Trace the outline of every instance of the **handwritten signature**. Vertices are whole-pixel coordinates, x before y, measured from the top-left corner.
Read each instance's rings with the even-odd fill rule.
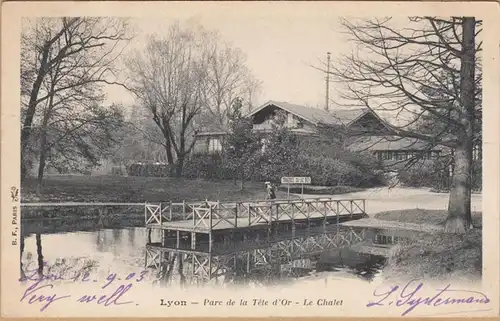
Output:
[[[477,291],[458,289],[453,289],[450,284],[440,289],[436,289],[436,294],[433,296],[420,296],[419,292],[423,288],[424,284],[418,280],[412,280],[402,288],[398,285],[391,286],[389,290],[381,292],[374,291],[373,296],[381,298],[376,301],[372,301],[367,304],[367,307],[380,306],[388,306],[393,305],[406,308],[401,315],[405,316],[419,306],[434,306],[434,307],[446,305],[471,304],[488,304],[490,301],[486,294]]]
[[[93,282],[98,282],[98,280],[92,279],[90,271],[78,271],[72,276],[56,273],[41,274],[37,269],[26,269],[25,275],[19,279],[20,282],[29,283],[19,302],[26,302],[29,304],[41,304],[40,312],[44,312],[53,302],[73,298],[68,294],[58,294],[55,282],[63,280],[80,283]],[[77,303],[94,303],[105,306],[131,304],[135,302],[131,301],[124,301],[125,294],[130,291],[134,283],[138,283],[143,281],[148,271],[145,270],[138,273],[128,273],[123,281],[116,273],[109,273],[100,286],[99,293],[93,293],[80,296],[76,300]]]

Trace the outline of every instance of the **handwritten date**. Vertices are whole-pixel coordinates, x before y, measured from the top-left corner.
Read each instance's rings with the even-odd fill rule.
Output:
[[[98,280],[91,280],[91,274],[87,271],[77,273],[71,277],[56,273],[51,273],[43,275],[36,271],[27,270],[28,273],[19,281],[23,282],[27,282],[28,286],[21,297],[19,302],[25,302],[29,304],[39,304],[41,313],[54,303],[61,300],[71,300],[72,296],[68,294],[61,294],[57,289],[56,281],[64,280],[72,282],[84,283],[89,282],[95,282]],[[89,293],[76,298],[75,302],[87,304],[92,303],[105,306],[112,306],[130,304],[135,302],[126,300],[125,296],[132,288],[134,283],[138,283],[144,280],[148,271],[142,271],[138,273],[130,273],[123,279],[119,278],[117,273],[109,273],[105,280],[100,286],[100,290],[96,293]]]

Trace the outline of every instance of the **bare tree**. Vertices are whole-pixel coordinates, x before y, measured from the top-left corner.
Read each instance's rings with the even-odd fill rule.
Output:
[[[242,88],[244,80],[248,79],[243,56],[240,52],[220,42],[217,34],[199,26],[186,28],[176,22],[164,36],[151,35],[145,52],[136,52],[128,63],[133,81],[132,90],[135,94],[139,103],[147,109],[163,136],[162,144],[166,151],[168,164],[176,164],[176,176],[181,176],[185,159],[194,146],[196,132],[208,122],[215,121],[221,125],[227,125],[227,111]]]
[[[449,232],[463,232],[471,226],[471,213],[470,202],[471,198],[470,177],[472,158],[473,142],[476,137],[480,104],[478,88],[481,81],[481,74],[475,71],[481,66],[478,53],[481,49],[481,42],[476,40],[481,30],[481,22],[472,17],[453,17],[447,18],[425,17],[412,17],[404,24],[391,18],[352,21],[342,20],[341,22],[354,46],[353,52],[340,58],[339,62],[330,67],[333,78],[342,87],[341,96],[344,101],[352,101],[377,111],[383,110],[395,113],[400,117],[405,117],[405,121],[390,126],[396,136],[412,138],[427,142],[431,146],[444,146],[453,151],[454,172],[452,178],[448,211],[445,230]],[[433,131],[419,131],[415,125],[427,118],[431,117],[434,123],[439,123]]]
[[[163,145],[166,151],[168,164],[174,164],[174,152],[190,150],[191,145],[186,147],[186,132],[193,118],[201,109],[200,98],[197,84],[199,80],[197,72],[196,42],[195,33],[191,30],[182,30],[178,24],[170,29],[166,37],[151,36],[144,54],[137,52],[128,63],[134,83],[132,89],[140,103],[149,111],[154,122],[162,132],[164,140]],[[180,128],[173,127],[180,123]],[[174,141],[179,138],[179,144]],[[175,135],[178,128],[179,132]]]
[[[201,124],[205,124],[210,123],[210,127],[215,127],[221,130],[227,130],[228,126],[229,116],[233,105],[239,98],[248,103],[247,109],[251,108],[252,101],[260,89],[261,82],[254,78],[246,66],[246,57],[242,51],[221,40],[217,33],[212,33],[205,41],[206,46],[205,50],[208,54],[206,64],[206,76],[203,83],[203,97],[205,106],[207,107],[202,116]],[[246,115],[246,110],[242,112]]]
[[[103,96],[101,85],[93,81],[86,81],[89,74],[88,65],[83,63],[83,59],[75,60],[61,60],[49,71],[42,87],[48,94],[48,99],[41,102],[38,107],[39,123],[34,119],[36,132],[33,138],[39,138],[39,144],[36,150],[39,156],[37,184],[37,192],[40,193],[45,168],[48,161],[53,168],[78,170],[83,168],[81,163],[87,163],[89,167],[97,165],[99,160],[106,156],[115,140],[115,134],[121,127],[123,123],[123,113],[120,106],[103,107]]]
[[[37,125],[36,120],[39,107],[43,104],[53,105],[55,95],[72,97],[66,92],[80,90],[85,87],[84,91],[98,91],[99,87],[90,88],[92,84],[117,84],[114,63],[117,58],[130,38],[127,34],[127,20],[120,19],[85,17],[74,18],[40,18],[23,20],[21,51],[21,87],[22,121],[21,137],[22,165],[21,174],[24,181],[30,162],[30,147],[34,142],[31,136]],[[102,97],[102,93],[96,93],[95,97]],[[52,83],[45,87],[43,83]],[[85,97],[86,93],[79,93]],[[45,117],[50,117],[50,112]]]

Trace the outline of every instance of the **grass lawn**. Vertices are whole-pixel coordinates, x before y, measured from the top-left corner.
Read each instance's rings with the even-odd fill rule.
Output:
[[[410,209],[406,210],[399,210],[376,213],[374,217],[381,220],[402,222],[406,223],[425,224],[441,226],[444,226],[445,221],[447,216],[447,212],[443,210],[436,210],[414,209]],[[472,212],[472,222],[474,226],[479,228],[482,227],[482,212]]]
[[[212,200],[231,201],[260,200],[264,199],[266,194],[264,183],[247,182],[243,191],[239,191],[239,185],[235,185],[233,181],[214,181],[148,177],[95,176],[78,176],[49,176],[44,179],[43,187],[40,197],[36,197],[36,183],[34,179],[26,182],[21,188],[22,202],[34,202],[41,201],[50,202],[73,201],[102,202],[106,201],[111,202],[150,202],[169,201],[180,202],[184,200],[189,201]],[[286,192],[277,191],[277,198],[282,199],[286,198]]]
[[[481,278],[482,268],[482,217],[480,212],[474,212],[473,217],[473,224],[475,228],[462,235],[441,233],[431,234],[423,234],[394,246],[384,272],[388,278],[419,278],[476,280]],[[376,214],[375,218],[383,220],[437,225],[443,227],[447,214],[444,210],[431,210],[413,209],[411,210],[383,212]]]

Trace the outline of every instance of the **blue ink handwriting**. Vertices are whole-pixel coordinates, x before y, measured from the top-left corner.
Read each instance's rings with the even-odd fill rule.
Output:
[[[20,282],[27,283],[27,287],[22,296],[19,302],[26,302],[29,304],[42,304],[40,311],[43,312],[53,303],[59,300],[71,298],[69,294],[62,295],[56,293],[57,284],[53,284],[57,281],[65,281],[82,283],[97,282],[97,280],[92,280],[90,271],[77,271],[74,275],[70,276],[62,272],[54,272],[43,274],[38,269],[33,269],[28,266],[25,271],[25,276],[19,279]],[[148,273],[147,269],[137,273],[130,273],[126,275],[124,284],[118,283],[121,280],[118,274],[113,272],[109,273],[100,287],[100,291],[107,289],[105,293],[95,293],[83,295],[76,300],[77,303],[94,303],[105,306],[130,304],[135,302],[124,300],[125,294],[130,291],[134,283],[142,282]]]
[[[125,285],[120,285],[110,296],[106,295],[84,295],[79,298],[76,302],[85,303],[89,303],[94,302],[100,305],[108,306],[111,305],[121,305],[135,303],[132,301],[119,302],[119,299],[123,296],[132,288],[133,284],[129,283],[131,284]]]
[[[412,280],[403,287],[397,285],[391,286],[389,290],[378,292],[374,290],[373,295],[379,299],[368,303],[366,307],[381,306],[389,306],[393,304],[399,307],[404,307],[406,310],[400,315],[405,316],[419,306],[425,305],[435,307],[445,305],[476,304],[488,304],[490,301],[486,294],[477,291],[458,289],[452,289],[450,283],[441,289],[436,289],[437,293],[433,296],[419,296],[419,292],[425,285],[417,280]]]
[[[27,288],[20,300],[22,303],[26,299],[29,304],[39,303],[43,304],[40,310],[42,312],[46,310],[49,305],[58,300],[71,297],[69,295],[57,296],[57,294],[53,293],[48,294],[40,290],[49,289],[53,289],[54,285],[52,284],[40,285],[40,282],[35,282],[31,286]],[[40,292],[45,293],[40,295]]]

